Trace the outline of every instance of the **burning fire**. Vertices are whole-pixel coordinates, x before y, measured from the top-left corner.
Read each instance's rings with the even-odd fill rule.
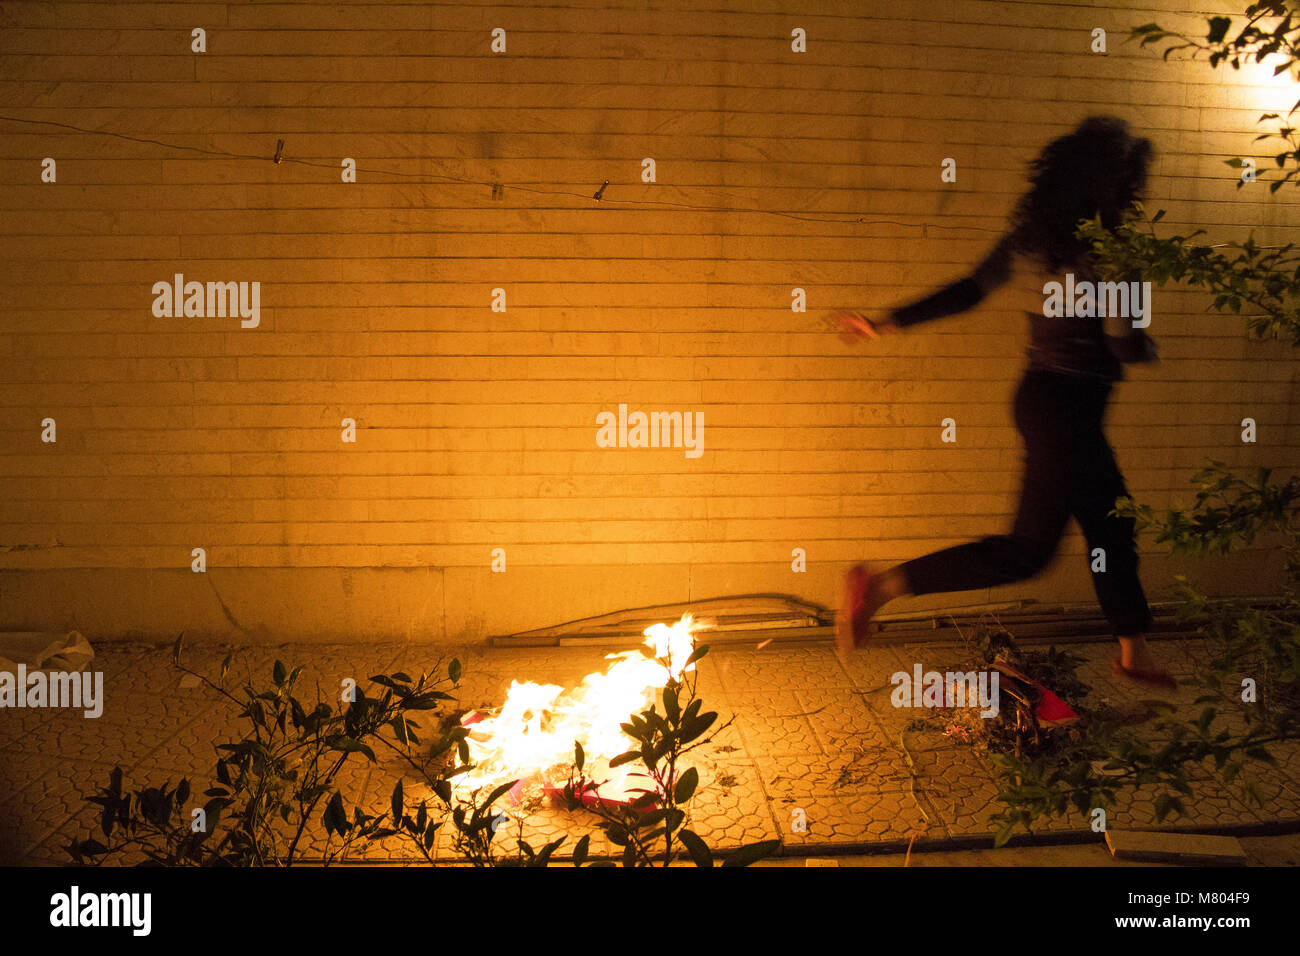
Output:
[[[673,625],[658,623],[646,628],[644,646],[652,651],[655,660],[636,650],[608,655],[609,664],[604,671],[588,674],[578,687],[568,690],[556,685],[514,681],[498,714],[472,723],[467,743],[474,769],[456,778],[456,789],[467,791],[516,779],[547,781],[547,771],[559,765],[566,767],[572,763],[575,741],[582,745],[586,758],[585,774],[600,784],[601,799],[628,800],[628,792],[646,781],[627,764],[609,770],[607,761],[631,748],[632,743],[619,726],[655,701],[661,688],[696,667],[686,663],[694,649],[693,632],[702,628],[688,613]]]

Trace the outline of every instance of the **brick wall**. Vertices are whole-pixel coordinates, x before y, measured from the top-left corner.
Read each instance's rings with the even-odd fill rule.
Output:
[[[80,628],[89,636],[395,637],[473,639],[625,607],[746,592],[782,592],[833,604],[837,578],[852,560],[895,561],[1006,526],[1020,477],[1009,400],[1022,364],[1026,320],[1004,300],[881,343],[850,350],[820,325],[826,309],[896,305],[958,275],[988,246],[1024,182],[1024,165],[1044,143],[1094,111],[1126,116],[1159,150],[1149,196],[1171,229],[1206,228],[1215,238],[1295,239],[1295,200],[1261,185],[1237,190],[1223,158],[1250,152],[1257,115],[1295,100],[1261,73],[1218,73],[1121,42],[1134,24],[1199,27],[1173,3],[822,2],[386,4],[317,3],[0,3],[0,407],[0,628]],[[1110,434],[1134,494],[1156,505],[1188,497],[1188,475],[1209,455],[1237,464],[1297,465],[1294,365],[1288,346],[1247,343],[1242,321],[1204,313],[1205,297],[1173,289],[1157,294],[1154,324],[1164,363],[1133,372],[1112,403]],[[633,410],[703,412],[705,450],[597,448],[596,415],[623,403]],[[153,285],[179,272],[196,281],[261,282],[260,325],[243,329],[238,317],[155,317]],[[1144,541],[1145,581],[1158,600],[1176,571],[1196,568],[1222,594],[1273,589],[1279,562],[1266,545],[1218,564],[1170,562]],[[1071,532],[1052,571],[1025,585],[914,602],[932,608],[1024,597],[1056,602],[1091,599],[1082,538]],[[1259,421],[1258,445],[1241,444],[1240,420]],[[1108,53],[1090,53],[1094,27],[1108,30]],[[958,442],[939,441],[944,417],[958,421]],[[957,160],[957,182],[940,182],[940,161]],[[492,28],[506,29],[506,53],[490,51]],[[191,571],[192,549],[206,548],[207,573]],[[807,30],[807,53],[791,51],[793,28]],[[793,288],[806,289],[808,312],[791,311]],[[792,548],[806,549],[807,572],[791,571]],[[43,157],[56,159],[56,183],[41,182]],[[655,159],[657,182],[642,183],[642,158]],[[57,443],[41,442],[43,419],[56,420]],[[206,53],[191,52],[193,28],[206,30]],[[356,183],[342,182],[342,158],[356,160]],[[356,443],[341,441],[342,419],[356,420]],[[491,572],[494,548],[505,549],[506,573]]]

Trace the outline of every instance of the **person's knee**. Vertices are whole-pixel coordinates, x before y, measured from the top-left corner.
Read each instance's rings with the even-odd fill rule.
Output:
[[[1056,542],[1018,536],[1012,536],[1010,540],[1012,547],[1012,556],[1014,568],[1020,578],[1033,577],[1047,567],[1055,553]]]

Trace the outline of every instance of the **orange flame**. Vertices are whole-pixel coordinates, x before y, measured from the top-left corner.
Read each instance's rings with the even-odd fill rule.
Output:
[[[602,796],[626,792],[631,765],[608,769],[608,761],[633,745],[620,726],[656,700],[660,689],[696,667],[686,663],[694,649],[693,632],[702,628],[688,613],[673,625],[658,623],[646,628],[644,646],[654,653],[652,659],[639,650],[606,655],[612,663],[603,671],[588,674],[578,687],[568,690],[556,685],[514,681],[498,714],[471,725],[467,742],[474,769],[453,779],[457,790],[467,791],[516,779],[543,778],[549,769],[572,763],[575,741],[582,745],[586,758],[585,773],[600,783]]]

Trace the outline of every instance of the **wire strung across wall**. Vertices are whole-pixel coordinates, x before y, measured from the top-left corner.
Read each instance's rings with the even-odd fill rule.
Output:
[[[754,208],[707,205],[666,200],[615,200],[603,198],[609,183],[607,179],[591,198],[604,203],[625,206],[668,206],[701,212],[730,213],[751,213],[781,217],[797,221],[843,224],[892,225],[908,228],[921,227],[923,238],[928,238],[930,228],[1001,234],[1005,228],[946,224],[929,222],[909,223],[896,220],[868,218],[863,216],[834,217]],[[90,129],[56,121],[27,119],[0,114],[0,121],[54,127],[91,135],[101,135],[136,143],[224,158],[261,162],[269,158],[264,155],[250,154],[172,143],[100,129]],[[565,189],[548,189],[529,185],[477,180],[441,174],[416,174],[368,167],[357,171],[405,179],[411,185],[444,185],[449,183],[489,187],[494,198],[499,198],[503,187],[541,195],[552,195],[586,199],[587,194]],[[270,159],[276,166],[285,163],[334,171],[338,168],[330,163],[282,157],[284,141],[278,139],[275,153]],[[1233,243],[1212,243],[1208,248],[1225,248]],[[1263,245],[1259,249],[1278,249],[1286,246]],[[433,179],[410,178],[421,175],[432,175]]]
[[[840,217],[741,207],[731,207],[663,200],[616,200],[603,197],[608,181],[603,184],[594,196],[566,189],[551,189],[528,185],[476,180],[440,174],[417,174],[368,167],[358,168],[358,172],[395,177],[414,185],[442,185],[451,183],[489,187],[497,197],[503,187],[541,195],[564,196],[581,199],[593,198],[606,204],[628,206],[667,206],[701,212],[726,213],[751,213],[774,216],[800,221],[845,224],[893,225],[905,228],[921,228],[923,238],[928,238],[928,230],[934,228],[1000,234],[1003,229],[968,225],[955,225],[927,222],[912,222],[847,215]],[[54,121],[29,119],[0,115],[0,121],[55,127],[85,134],[107,136],[135,143],[223,158],[256,161],[270,160],[277,165],[285,163],[337,171],[337,167],[330,163],[282,157],[283,141],[277,141],[276,154],[272,157],[172,143],[100,129],[91,129]],[[431,175],[432,179],[411,178],[422,175]]]

